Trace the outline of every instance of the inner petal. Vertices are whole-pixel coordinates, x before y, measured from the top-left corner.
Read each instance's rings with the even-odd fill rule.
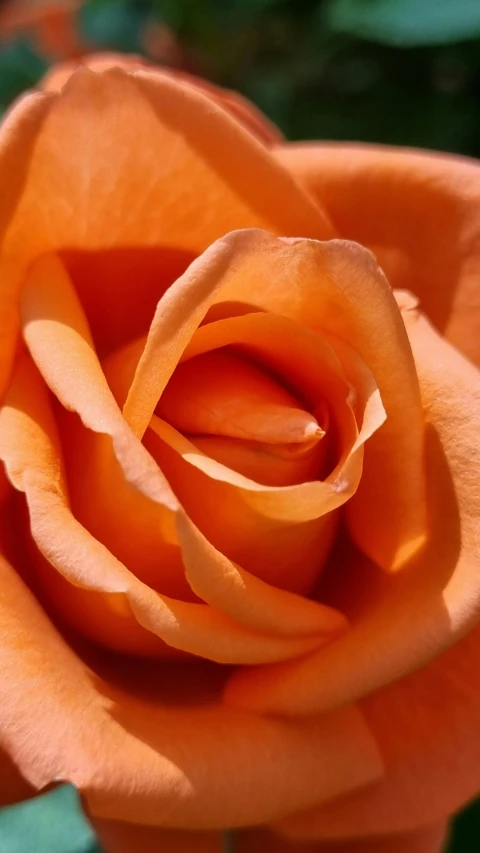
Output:
[[[300,445],[300,449],[307,449],[320,440],[325,433],[313,415],[301,408],[298,400],[277,381],[256,365],[223,349],[202,354],[179,365],[167,386],[157,406],[157,413],[184,434],[226,436],[275,445]]]
[[[223,347],[189,358],[178,366],[160,399],[156,411],[159,416],[185,435],[202,451],[215,460],[264,485],[283,486],[318,478],[325,459],[327,441],[319,441],[325,437],[329,415],[326,406],[319,407],[316,413],[322,424],[299,401],[267,367],[228,347]]]

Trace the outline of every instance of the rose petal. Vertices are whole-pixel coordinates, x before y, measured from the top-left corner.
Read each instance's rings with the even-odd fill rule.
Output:
[[[311,240],[283,240],[261,231],[242,231],[233,233],[212,245],[169,290],[160,301],[124,407],[124,415],[137,435],[143,435],[159,399],[188,343],[213,304],[236,301],[294,319],[317,331],[324,329],[352,345],[375,376],[388,419],[367,445],[367,462],[358,493],[348,506],[349,523],[356,540],[367,553],[385,567],[396,567],[414,553],[424,541],[426,533],[423,463],[423,421],[418,385],[411,351],[400,314],[386,282],[369,253],[354,244],[337,241],[322,243]]]
[[[327,479],[328,483],[305,486],[290,492],[267,488],[219,465],[210,466],[210,475],[242,486],[253,493],[244,498],[263,514],[290,522],[314,518],[344,502],[356,489],[361,472],[361,445],[384,420],[385,415],[375,383],[367,368],[360,366],[353,350],[340,342],[345,363],[343,367],[330,342],[296,323],[278,315],[257,313],[215,321],[198,328],[180,358],[181,362],[210,351],[232,345],[283,377],[287,383],[299,393],[313,412],[323,408],[326,403],[335,415],[333,421],[338,431],[338,459],[332,463],[333,470]],[[149,344],[148,338],[146,344],[141,339],[113,353],[103,364],[106,376],[119,404],[125,400],[143,350],[145,358]],[[157,389],[159,376],[168,359],[159,336],[147,370]],[[356,388],[356,411],[350,404],[353,386],[346,381],[345,370],[351,371],[351,382]],[[192,454],[196,449],[186,437],[176,436]],[[160,431],[160,420],[154,416],[149,423],[156,432]],[[203,468],[200,453],[197,460],[190,455],[190,462]],[[138,386],[138,403],[147,403],[141,398],[142,389]],[[153,389],[147,387],[145,397],[150,399]],[[166,426],[172,441],[175,431]],[[354,414],[359,422],[359,436]],[[157,363],[157,355],[165,356]],[[174,367],[169,364],[167,372]]]
[[[217,102],[268,147],[283,140],[283,135],[279,128],[275,125],[249,100],[238,92],[217,86],[210,81],[186,73],[178,70],[163,69],[183,84],[190,85],[198,88]]]
[[[372,730],[376,736],[386,764],[386,774],[382,781],[368,787],[354,795],[340,798],[333,804],[287,819],[281,829],[300,838],[316,837],[337,839],[346,836],[368,836],[381,833],[414,830],[426,821],[435,821],[451,814],[477,795],[480,785],[480,748],[477,735],[480,710],[480,680],[478,670],[478,659],[480,648],[480,629],[478,628],[429,666],[362,701],[361,705]]]
[[[423,424],[418,386],[411,352],[401,319],[387,284],[370,255],[358,246],[340,241],[321,243],[310,240],[287,240],[282,251],[277,240],[257,237],[265,265],[265,281],[275,273],[275,287],[266,291],[260,284],[259,245],[255,254],[255,270],[244,270],[242,281],[229,281],[222,294],[224,299],[235,299],[294,318],[314,329],[324,329],[344,340],[355,348],[375,377],[387,415],[386,423],[367,444],[364,471],[358,492],[347,508],[350,529],[359,546],[384,567],[394,568],[400,565],[424,543],[426,530],[423,470]]]
[[[196,254],[232,228],[260,225],[281,233],[329,236],[332,230],[318,209],[260,143],[201,92],[184,86],[160,72],[129,74],[117,68],[97,74],[83,68],[73,75],[63,92],[26,96],[10,113],[0,132],[0,181],[2,188],[0,212],[2,299],[0,325],[5,332],[0,369],[0,392],[4,390],[18,333],[17,296],[27,267],[40,254],[60,250],[100,252],[137,248],[141,253],[153,247]],[[99,338],[111,339],[119,310],[111,321],[99,298],[91,324]],[[136,317],[137,285],[134,277],[116,297],[123,307],[122,317]],[[141,302],[148,301],[144,282],[140,282]],[[91,292],[92,282],[87,279],[87,291]]]
[[[235,853],[443,853],[448,828],[444,822],[406,834],[401,834],[363,840],[336,840],[332,843],[317,841],[307,842],[303,839],[297,842],[293,840],[288,841],[267,831],[255,830],[239,832],[235,841]]]
[[[67,408],[77,410],[89,429],[113,436],[115,451],[127,481],[147,498],[164,508],[163,516],[159,514],[162,532],[168,541],[176,541],[170,529],[171,519],[177,503],[146,450],[132,436],[122,418],[107,385],[91,343],[88,327],[70,283],[61,264],[54,257],[46,256],[32,267],[28,281],[24,288],[22,305],[25,337],[45,380]],[[256,557],[261,560],[270,541],[274,538],[279,552],[290,539],[290,545],[301,558],[302,550],[311,558],[306,568],[308,573],[317,572],[322,558],[330,544],[333,518],[313,530],[307,527],[302,539],[302,530],[292,531],[291,526],[285,531],[283,540],[277,524],[270,525],[270,540],[264,535],[267,524],[261,529],[263,550]],[[289,640],[288,645],[283,641],[257,636],[255,640],[276,659],[308,645],[313,648],[316,643],[311,640]],[[258,523],[253,512],[244,511],[230,516],[237,540],[242,538],[242,519],[247,519],[247,525],[254,521],[252,533],[258,538]],[[191,476],[187,480],[181,478],[189,493],[196,493]],[[291,564],[285,560],[285,551],[282,558],[285,570],[291,575]],[[240,642],[245,632],[231,625]],[[269,564],[276,573],[278,569],[269,551]],[[208,505],[208,495],[201,491],[203,507]],[[248,653],[239,646],[234,659]],[[109,554],[109,562],[118,569],[118,562]],[[205,614],[207,628],[213,614]],[[301,577],[301,572],[296,571],[296,583]],[[111,502],[115,510],[116,504],[111,495]],[[105,468],[99,466],[99,475]],[[145,625],[145,616],[140,621]],[[191,612],[203,613],[197,609]]]
[[[269,486],[289,486],[321,478],[324,471],[330,443],[324,439],[309,445],[274,445],[225,437],[195,436],[192,442],[201,452],[227,468],[233,469],[248,479]]]
[[[303,408],[300,401],[286,389],[280,380],[271,376],[257,365],[239,355],[221,351],[210,351],[178,365],[159,401],[156,410],[157,414],[181,432],[194,436],[225,436],[276,445],[291,444],[306,445],[319,440],[322,434],[314,416]]]
[[[338,522],[338,514],[334,512],[301,521],[289,518],[295,510],[288,508],[294,495],[289,490],[302,487],[269,488],[261,486],[207,457],[193,444],[160,419],[155,418],[143,441],[164,472],[188,515],[216,549],[246,570],[270,584],[300,594],[308,594],[315,583],[330,549]],[[296,508],[299,514],[314,503],[307,499]],[[285,509],[285,518],[277,518],[279,507]],[[321,486],[321,482],[304,485]]]
[[[368,145],[309,143],[284,145],[276,150],[276,157],[302,185],[306,186],[327,210],[342,237],[356,240],[374,251],[392,286],[412,290],[420,297],[422,310],[458,348],[476,362],[480,363],[479,325],[480,299],[478,284],[479,250],[480,169],[478,161],[444,154]]]
[[[67,454],[71,493],[78,519],[140,577],[163,593],[183,596],[188,588],[184,581],[175,535],[172,510],[178,505],[166,481],[145,449],[133,436],[125,423],[106,382],[92,342],[89,328],[77,296],[61,262],[53,256],[45,256],[33,265],[23,291],[23,308],[26,336],[46,380],[67,409],[78,412],[86,429],[75,416],[65,414],[61,417]]]
[[[41,88],[46,91],[61,90],[71,76],[80,66],[84,66],[98,73],[117,66],[130,73],[143,68],[152,72],[158,71],[176,81],[184,87],[193,87],[212,99],[215,104],[223,108],[266,145],[282,142],[282,133],[253,103],[237,92],[229,90],[185,72],[155,65],[144,57],[130,54],[118,54],[113,53],[98,53],[82,57],[76,60],[54,65],[41,80]]]
[[[333,556],[333,580],[339,577],[331,603],[342,608],[351,619],[350,632],[316,654],[290,665],[238,672],[229,689],[230,700],[262,711],[292,713],[315,713],[361,697],[422,666],[453,644],[478,623],[480,615],[480,587],[478,571],[480,500],[477,477],[480,466],[478,435],[480,416],[480,378],[478,370],[435,332],[431,326],[414,312],[408,312],[405,317],[420,380],[423,405],[429,425],[426,478],[429,492],[429,545],[407,569],[395,576],[384,576],[357,553],[347,549]]]
[[[155,590],[170,597],[186,600],[197,600],[186,580],[172,516],[160,504],[129,484],[113,452],[110,438],[86,428],[78,416],[57,406],[55,414],[58,424],[66,471],[66,477],[72,512],[82,525],[141,580]]]
[[[21,309],[24,337],[43,378],[67,410],[77,412],[86,426],[95,432],[110,436],[116,457],[128,482],[151,499],[165,507],[166,527],[170,512],[176,509],[177,502],[162,474],[149,455],[128,428],[109,389],[96,354],[88,325],[77,295],[63,265],[55,255],[45,255],[32,266],[22,291]]]
[[[156,66],[143,56],[135,54],[125,54],[107,51],[79,56],[64,62],[56,63],[50,67],[38,84],[43,91],[50,92],[60,92],[75,72],[82,68],[86,68],[96,73],[101,73],[112,68],[118,68],[128,73],[133,73],[143,68],[153,71]]]
[[[199,597],[235,620],[254,629],[282,635],[320,634],[328,638],[347,628],[347,623],[342,614],[338,611],[303,597],[295,595],[270,585],[234,564],[212,546],[184,514],[179,513],[177,527],[188,581]]]
[[[181,456],[184,461],[196,468],[212,480],[212,489],[217,481],[233,487],[245,504],[264,518],[283,523],[304,523],[326,517],[345,502],[355,490],[361,473],[362,456],[345,453],[346,459],[334,470],[338,477],[333,476],[325,481],[312,481],[284,487],[266,486],[249,479],[236,471],[225,466],[204,454],[199,447],[160,418],[152,416],[149,430],[145,437],[145,444],[167,475],[177,495],[180,483],[172,470],[163,467],[168,462],[159,451],[158,437]],[[345,479],[341,476],[345,471]],[[192,493],[192,500],[196,497]]]
[[[195,304],[194,298],[202,287],[207,291],[216,287],[215,264],[222,267],[222,254],[235,256],[235,247],[256,238],[257,234],[242,232],[227,237],[202,256],[160,302],[157,316],[139,362],[129,397],[132,417],[149,417],[151,426],[145,437],[145,442],[195,523],[218,549],[243,568],[280,587],[304,593],[311,589],[330,546],[336,519],[325,517],[348,499],[357,487],[362,469],[362,444],[382,423],[385,415],[375,382],[348,346],[338,342],[356,387],[360,433],[357,438],[355,421],[345,403],[351,391],[332,345],[313,332],[286,318],[261,313],[251,314],[210,323],[193,333],[208,305],[208,298],[193,319],[185,313],[185,304]],[[312,482],[284,488],[271,488],[248,479],[203,454],[198,447],[157,417],[151,417],[157,398],[181,357],[188,358],[228,344],[239,345],[266,362],[275,372],[286,376],[292,388],[300,390],[314,410],[325,399],[332,404],[340,434],[340,460],[325,482]],[[138,357],[139,341],[130,348],[114,354],[104,368],[119,400],[123,400]],[[209,255],[213,258],[213,276],[209,263]],[[292,558],[297,571],[291,572]],[[185,349],[189,335],[192,342]]]
[[[2,561],[0,586],[2,653],[0,657],[0,705],[2,709],[1,742],[28,781],[41,788],[53,780],[68,780],[78,787],[92,816],[187,829],[213,829],[277,819],[286,812],[302,809],[376,778],[382,772],[379,756],[362,718],[353,707],[309,721],[282,721],[230,710],[214,701],[202,706],[194,703],[195,679],[184,685],[191,702],[183,707],[172,701],[167,677],[147,671],[142,690],[137,685],[139,666],[121,668],[124,687],[112,687],[86,667],[63,642],[14,570]],[[225,785],[225,767],[229,769],[229,784]],[[253,772],[257,783],[251,786]]]
[[[286,637],[269,635],[262,631],[250,631],[207,605],[177,601],[158,595],[143,584],[75,519],[69,508],[59,453],[59,442],[45,387],[26,356],[19,363],[4,405],[0,411],[0,452],[12,484],[27,496],[32,536],[41,553],[57,572],[47,571],[46,586],[65,621],[75,626],[84,635],[125,651],[162,655],[163,651],[161,640],[176,649],[226,663],[254,663],[279,660],[304,653],[318,645],[325,638],[310,636]]]

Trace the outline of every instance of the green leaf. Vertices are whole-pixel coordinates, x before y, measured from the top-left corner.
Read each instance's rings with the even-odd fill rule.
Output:
[[[0,808],[0,853],[25,853],[30,850],[36,853],[101,853],[93,831],[83,815],[75,789],[71,786],[63,785],[30,801],[6,808]]]
[[[480,0],[328,0],[325,12],[327,25],[331,30],[387,44],[407,47],[451,43],[474,38],[480,36]]]

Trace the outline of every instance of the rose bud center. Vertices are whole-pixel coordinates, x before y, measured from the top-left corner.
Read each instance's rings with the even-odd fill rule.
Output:
[[[213,458],[247,476],[269,485],[286,485],[317,477],[325,457],[328,414],[326,409],[316,416],[302,407],[301,402],[285,387],[280,378],[270,373],[264,366],[249,360],[242,355],[224,348],[188,359],[177,367],[156,408],[156,414],[185,435],[201,450]]]

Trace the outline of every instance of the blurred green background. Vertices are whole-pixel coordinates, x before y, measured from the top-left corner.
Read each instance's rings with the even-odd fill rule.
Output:
[[[142,53],[153,59],[196,73],[238,90],[253,100],[291,139],[306,138],[371,141],[437,149],[480,157],[480,0],[89,0],[85,3],[32,0],[3,0],[0,4],[0,113],[25,89],[35,84],[53,61],[105,49]],[[80,810],[74,791],[65,785],[29,803],[0,810],[0,853],[100,853],[99,847]],[[456,819],[448,853],[480,853],[480,804],[475,804]]]
[[[78,36],[78,53],[105,48],[144,53],[203,75],[246,93],[278,124],[289,138],[356,139],[434,148],[480,156],[480,0],[200,0],[89,0],[82,4],[62,0]],[[36,81],[55,54],[74,52],[71,43],[63,51],[38,27],[12,29],[0,52],[0,106],[4,108],[18,92]],[[1,38],[1,10],[17,6],[52,9],[60,4],[54,0],[4,0],[0,5],[0,34]]]

